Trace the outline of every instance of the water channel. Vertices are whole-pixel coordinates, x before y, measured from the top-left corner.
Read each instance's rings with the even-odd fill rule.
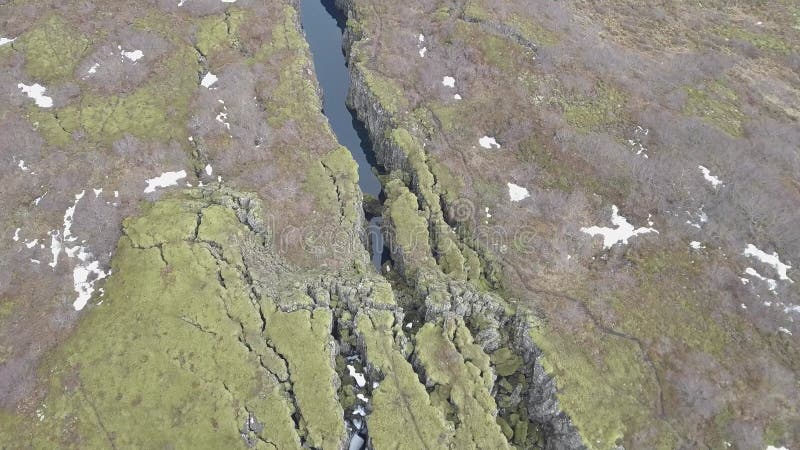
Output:
[[[353,111],[345,105],[350,81],[346,60],[342,47],[345,19],[335,6],[333,0],[300,0],[300,15],[301,23],[310,47],[316,73],[323,95],[323,112],[327,118],[340,144],[346,147],[351,153],[358,165],[359,185],[364,194],[379,198],[382,191],[381,183],[373,171],[376,164],[374,153],[366,130]],[[369,217],[368,235],[372,252],[372,262],[379,271],[386,258],[382,236],[380,232],[381,217]]]

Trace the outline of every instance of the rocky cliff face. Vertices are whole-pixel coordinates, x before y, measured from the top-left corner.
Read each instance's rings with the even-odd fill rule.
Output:
[[[389,173],[388,200],[384,217],[387,241],[392,243],[392,260],[407,285],[413,286],[417,297],[423,299],[426,321],[436,323],[456,317],[473,326],[471,330],[484,350],[490,353],[498,352],[501,347],[511,351],[510,355],[521,360],[518,370],[522,380],[510,388],[514,400],[509,407],[500,408],[502,420],[520,413],[543,431],[544,447],[556,449],[583,448],[581,439],[568,417],[559,410],[556,385],[538,361],[541,352],[530,335],[530,327],[535,326],[536,320],[530,312],[513,309],[501,297],[477,290],[481,283],[469,283],[467,275],[462,281],[446,281],[449,275],[470,271],[469,262],[462,257],[467,250],[485,267],[486,261],[480,259],[478,252],[452,235],[439,231],[451,227],[444,219],[456,200],[449,199],[433,168],[426,161],[425,152],[404,127],[409,127],[418,132],[421,126],[413,120],[399,120],[393,117],[387,104],[396,100],[385,98],[391,94],[370,83],[370,75],[359,63],[359,45],[362,38],[356,28],[359,19],[351,2],[341,1],[336,4],[348,16],[345,54],[349,55],[351,78],[348,101],[370,133],[378,163]],[[400,209],[399,198],[392,193],[401,191],[416,204],[422,205],[424,223],[418,227],[409,227],[392,219],[393,208]],[[434,265],[430,263],[433,253],[431,249],[444,248],[459,255],[458,269],[442,256]],[[423,234],[428,231],[430,238],[410,240],[404,238],[415,233]],[[417,255],[418,247],[426,247],[428,255]],[[417,213],[414,209],[398,214],[405,217]],[[525,446],[524,438],[515,442]],[[487,273],[481,275],[485,281]]]

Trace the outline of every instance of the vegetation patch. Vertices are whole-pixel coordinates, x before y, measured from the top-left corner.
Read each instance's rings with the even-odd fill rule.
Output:
[[[722,81],[715,81],[698,88],[686,88],[687,98],[684,110],[686,114],[697,116],[701,118],[732,136],[737,137],[742,135],[741,125],[745,117],[739,106],[739,98],[735,91],[728,87]]]
[[[605,84],[599,84],[595,89],[594,95],[588,96],[580,96],[566,99],[562,101],[565,119],[569,124],[582,131],[600,131],[624,123],[627,117],[625,106],[627,99],[626,95],[615,88]]]
[[[15,49],[21,50],[25,55],[25,70],[33,79],[49,82],[59,81],[72,75],[78,62],[89,47],[90,43],[89,39],[83,35],[57,15],[52,15],[40,21],[31,31],[20,37],[19,41],[14,44]]]

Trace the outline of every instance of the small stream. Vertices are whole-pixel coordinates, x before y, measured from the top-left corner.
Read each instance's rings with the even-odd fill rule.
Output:
[[[356,117],[355,112],[348,109],[346,105],[347,94],[350,82],[346,60],[342,47],[345,19],[335,6],[333,0],[300,0],[300,15],[301,23],[310,47],[317,77],[321,87],[323,96],[323,112],[327,118],[340,144],[346,147],[351,153],[358,165],[359,185],[362,192],[377,198],[381,197],[382,189],[380,181],[372,170],[377,164],[372,146],[364,126]],[[369,224],[368,231],[372,252],[372,261],[379,272],[388,255],[384,250],[383,238],[380,230],[381,217],[367,217]]]

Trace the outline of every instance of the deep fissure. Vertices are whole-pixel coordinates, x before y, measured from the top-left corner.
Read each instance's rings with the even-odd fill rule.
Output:
[[[305,0],[300,2],[300,16],[303,29],[310,47],[317,78],[322,92],[323,107],[322,112],[326,116],[339,143],[349,150],[358,166],[359,187],[364,195],[380,201],[384,199],[382,184],[377,174],[383,170],[378,163],[366,127],[346,104],[347,91],[350,84],[350,76],[342,44],[345,27],[345,17],[330,0]],[[368,224],[366,231],[367,244],[373,264],[380,273],[382,266],[389,258],[381,230],[383,218],[367,210],[366,217]]]

